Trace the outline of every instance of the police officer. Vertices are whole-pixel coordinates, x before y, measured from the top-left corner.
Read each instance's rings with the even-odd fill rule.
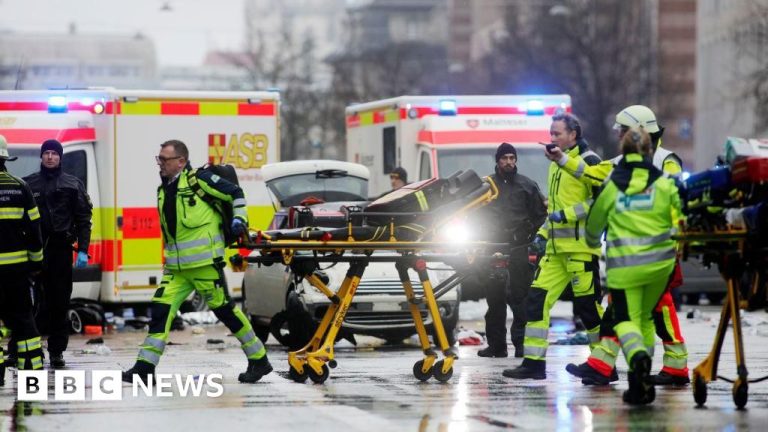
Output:
[[[553,146],[548,146],[545,155],[551,161],[548,174],[549,193],[548,208],[548,220],[539,230],[534,245],[542,245],[546,240],[545,253],[539,263],[531,289],[526,300],[526,306],[528,322],[525,329],[523,363],[517,368],[504,370],[503,376],[518,379],[546,379],[546,352],[548,347],[549,311],[568,285],[572,288],[574,296],[574,310],[584,323],[591,345],[597,344],[599,337],[599,327],[603,309],[596,301],[596,295],[599,291],[598,260],[600,248],[586,245],[584,239],[584,220],[589,210],[589,200],[594,194],[593,188],[584,184],[561,168],[570,157],[580,157],[582,164],[597,164],[601,159],[591,151],[582,136],[581,124],[572,114],[558,114],[553,117],[550,134]]]
[[[225,291],[224,268],[225,241],[223,236],[222,217],[204,196],[211,197],[231,207],[234,217],[230,228],[235,235],[247,235],[246,199],[240,187],[206,170],[192,170],[189,164],[189,153],[185,144],[177,139],[162,143],[160,153],[156,158],[163,184],[158,187],[158,207],[164,243],[164,272],[162,281],[152,300],[152,318],[147,336],[141,346],[135,365],[123,374],[123,381],[132,382],[135,376],[144,381],[153,374],[167,343],[171,323],[182,303],[194,289],[206,300],[209,307],[237,338],[248,360],[247,370],[238,377],[240,382],[254,383],[272,370],[263,344],[257,337],[248,319],[229,299]]]
[[[17,353],[17,369],[42,369],[42,348],[40,336],[34,322],[30,292],[30,280],[32,275],[40,271],[43,259],[43,252],[40,228],[40,214],[28,185],[22,180],[8,173],[5,165],[7,160],[16,160],[9,157],[5,138],[0,135],[0,234],[0,301],[0,313],[15,336]],[[2,350],[0,347],[0,385],[4,384],[5,366]]]
[[[92,204],[83,184],[78,178],[62,171],[63,148],[60,142],[54,139],[44,141],[41,147],[41,170],[23,179],[29,184],[40,209],[45,256],[40,280],[42,284],[45,297],[43,311],[49,324],[48,350],[50,355],[50,363],[52,368],[63,368],[65,364],[63,354],[68,344],[70,325],[68,318],[68,312],[72,290],[72,273],[73,243],[77,242],[76,268],[86,267],[88,260],[88,249],[91,233]]]
[[[627,130],[621,141],[622,159],[612,172],[608,181],[594,203],[586,221],[586,241],[589,246],[598,247],[606,227],[606,265],[607,283],[612,301],[612,324],[629,367],[629,389],[622,395],[625,402],[631,404],[647,404],[653,402],[655,393],[650,373],[652,360],[651,350],[654,344],[655,334],[652,313],[664,291],[675,266],[676,246],[671,234],[681,216],[681,205],[675,181],[654,166],[651,159],[653,151],[650,137],[641,125]]]
[[[682,283],[682,275],[678,261],[675,267],[675,272],[653,313],[657,335],[661,338],[664,351],[663,366],[660,372],[652,377],[656,385],[685,385],[690,382],[687,364],[688,353],[681,330],[671,291]],[[614,330],[613,315],[610,305],[604,317],[600,333],[600,344],[593,349],[587,361],[581,364],[568,364],[565,370],[580,378],[587,385],[605,385],[618,380],[618,376],[615,371],[615,362],[620,350],[619,343]],[[649,135],[651,140],[652,154],[651,162],[658,169],[671,176],[678,176],[682,171],[681,159],[674,153],[662,147],[662,137],[664,130],[658,123],[655,115],[651,109],[642,105],[632,105],[621,110],[616,116],[614,128],[618,131],[620,140],[632,128],[642,127]],[[569,160],[562,166],[587,184],[600,185],[622,158],[622,154],[616,158],[593,166],[585,166],[579,175],[578,167],[579,161],[577,157]]]
[[[477,353],[482,357],[507,357],[506,330],[506,320],[507,304],[511,307],[513,314],[513,322],[510,330],[511,340],[515,349],[515,357],[523,357],[523,342],[525,326],[527,321],[524,302],[530,287],[532,275],[532,268],[528,261],[527,245],[535,235],[537,229],[544,221],[547,215],[543,197],[538,186],[534,181],[518,172],[516,148],[508,143],[502,143],[497,149],[495,157],[496,162],[495,173],[490,177],[499,189],[499,197],[483,209],[481,226],[488,239],[497,242],[508,242],[511,247],[503,252],[510,254],[507,268],[479,274],[479,282],[485,286],[488,309],[485,315],[485,327],[488,346]]]

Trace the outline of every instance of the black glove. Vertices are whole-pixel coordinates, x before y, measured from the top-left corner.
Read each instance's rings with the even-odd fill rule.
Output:
[[[542,236],[537,234],[529,246],[528,250],[530,255],[535,255],[539,256],[544,254],[546,250],[547,239]]]

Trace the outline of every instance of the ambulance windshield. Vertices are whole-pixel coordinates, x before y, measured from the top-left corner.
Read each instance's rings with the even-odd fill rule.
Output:
[[[495,166],[494,157],[496,147],[486,146],[468,149],[438,149],[438,156],[439,178],[447,177],[460,170],[473,169],[480,177],[492,174]],[[520,173],[537,182],[542,193],[547,197],[547,175],[550,162],[544,155],[542,147],[537,145],[516,145],[518,157],[517,165]]]
[[[9,148],[9,153],[11,157],[17,157],[18,159],[14,161],[7,162],[6,166],[11,174],[18,177],[24,177],[40,170],[41,159],[39,146],[31,146],[28,148]]]
[[[9,153],[11,157],[17,157],[17,160],[5,163],[9,172],[14,175],[21,178],[25,177],[34,173],[40,171],[41,162],[40,153],[40,146],[34,145],[26,145],[22,148],[16,147],[9,147]],[[62,167],[64,172],[76,176],[87,187],[88,183],[87,158],[85,150],[81,149],[67,149],[62,162]]]

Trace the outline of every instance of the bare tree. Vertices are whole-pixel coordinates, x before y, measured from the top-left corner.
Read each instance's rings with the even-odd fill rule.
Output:
[[[516,2],[509,6],[507,18],[507,37],[498,43],[489,59],[485,59],[488,81],[487,91],[497,93],[567,93],[572,95],[574,110],[584,123],[586,136],[594,147],[610,155],[614,153],[615,134],[611,129],[614,114],[624,106],[635,103],[649,104],[654,100],[655,72],[650,1],[643,0],[618,2],[611,0],[564,0],[566,1]]]
[[[312,34],[305,34],[301,41],[295,41],[287,27],[283,27],[277,43],[268,44],[262,30],[250,28],[248,34],[255,35],[249,39],[243,52],[226,54],[226,58],[228,62],[246,71],[254,89],[277,88],[281,90],[281,159],[288,160],[310,157],[312,143],[310,139],[310,131],[319,127],[322,135],[324,130],[328,129],[326,107],[323,101],[327,96],[327,91],[316,87],[316,76],[314,57],[314,46]],[[252,22],[248,20],[246,25],[251,26]]]
[[[750,0],[745,7],[747,12],[741,20],[734,22],[729,33],[729,41],[735,49],[736,61],[734,65],[735,70],[734,85],[741,90],[737,92],[738,97],[751,101],[754,105],[754,121],[753,126],[755,135],[768,131],[768,0]]]

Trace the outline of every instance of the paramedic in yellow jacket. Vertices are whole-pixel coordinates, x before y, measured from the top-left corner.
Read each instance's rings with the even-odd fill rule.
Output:
[[[662,295],[673,272],[676,255],[675,241],[670,237],[679,219],[681,205],[675,181],[652,164],[653,151],[650,137],[643,127],[628,129],[621,141],[622,158],[612,172],[589,212],[586,223],[586,239],[589,246],[599,247],[603,233],[607,228],[606,243],[606,262],[607,284],[611,296],[614,328],[629,367],[629,390],[624,392],[623,399],[628,404],[650,404],[656,397],[650,373],[652,358],[649,348],[654,346],[655,332],[652,313]]]
[[[653,313],[657,335],[661,338],[664,350],[663,366],[659,374],[653,376],[655,385],[685,385],[690,382],[687,364],[688,353],[682,333],[671,293],[672,289],[682,284],[682,275],[678,261],[674,274]],[[565,368],[568,372],[580,378],[585,385],[606,385],[619,379],[615,369],[615,362],[620,350],[619,343],[613,328],[611,306],[609,305],[603,320],[600,333],[601,339],[599,345],[593,349],[587,361],[578,365],[570,362]],[[682,171],[682,164],[677,155],[661,146],[661,140],[664,130],[658,123],[655,115],[651,109],[642,105],[631,105],[617,113],[614,128],[618,130],[620,141],[630,128],[642,126],[649,134],[653,151],[651,161],[656,168],[671,176],[678,176]],[[585,165],[581,171],[579,158],[571,158],[564,164],[564,169],[579,177],[586,185],[600,185],[623,156],[622,155],[594,166]]]
[[[123,381],[132,382],[135,376],[144,381],[153,374],[166,345],[171,324],[181,303],[195,290],[205,299],[209,307],[240,342],[248,361],[247,371],[238,376],[240,382],[253,383],[272,371],[264,345],[256,336],[249,321],[227,296],[223,275],[225,247],[221,214],[208,202],[214,199],[232,207],[234,218],[231,224],[232,232],[239,235],[247,233],[246,201],[240,187],[206,170],[192,170],[189,165],[189,153],[185,144],[177,139],[162,143],[160,154],[156,158],[163,184],[158,189],[158,207],[164,243],[164,272],[162,281],[152,300],[152,320],[149,327],[149,333],[142,344],[135,365],[123,374]]]
[[[601,159],[590,150],[581,135],[581,127],[577,118],[569,113],[553,116],[550,132],[552,144],[548,146],[545,154],[551,161],[548,174],[548,219],[538,233],[533,245],[541,245],[546,242],[545,253],[535,274],[533,284],[526,300],[526,309],[528,316],[524,339],[524,361],[518,368],[504,370],[503,376],[519,379],[545,379],[547,342],[551,308],[569,284],[573,288],[574,300],[574,312],[583,320],[592,346],[598,342],[599,328],[602,312],[596,293],[599,289],[598,258],[601,251],[599,247],[587,246],[584,239],[584,220],[589,210],[588,200],[593,196],[594,190],[562,169],[561,165],[571,157],[579,156],[588,163],[597,164]]]

